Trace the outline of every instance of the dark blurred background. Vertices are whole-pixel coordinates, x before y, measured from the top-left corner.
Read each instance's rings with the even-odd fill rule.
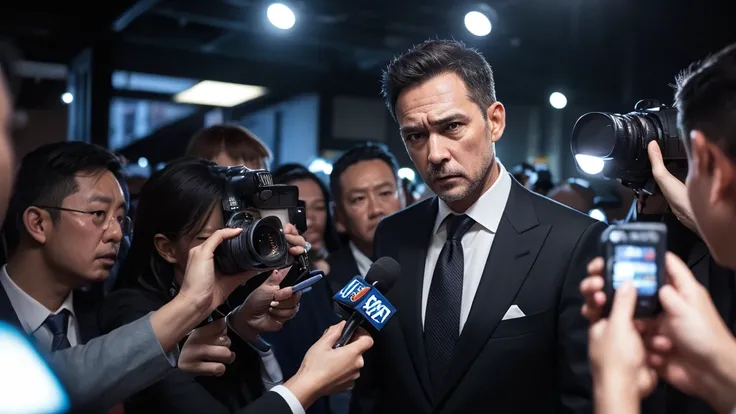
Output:
[[[293,12],[293,25],[287,30],[289,15],[268,16],[270,1],[244,0],[109,0],[102,2],[4,2],[0,16],[0,37],[12,40],[24,54],[20,70],[25,78],[18,101],[16,145],[19,156],[45,142],[70,139],[97,143],[120,152],[130,161],[129,173],[144,176],[182,153],[190,136],[203,126],[224,122],[237,122],[257,134],[274,152],[274,166],[289,162],[301,162],[314,170],[329,173],[332,161],[341,151],[361,141],[383,141],[394,151],[403,167],[412,167],[396,129],[379,96],[381,70],[394,55],[427,38],[452,37],[480,49],[494,68],[498,98],[507,105],[508,121],[505,135],[496,147],[500,158],[508,167],[521,162],[546,165],[557,181],[578,174],[569,147],[569,134],[576,119],[588,110],[628,112],[639,98],[653,98],[671,104],[673,77],[689,63],[736,40],[736,26],[724,8],[727,2],[670,0],[511,0],[478,2],[429,0],[373,1],[319,0],[281,2]],[[470,10],[488,16],[492,29],[485,37],[472,34],[463,21]],[[563,100],[550,101],[554,91],[565,96]],[[216,82],[236,83],[218,91]],[[413,176],[408,168],[401,175]]]

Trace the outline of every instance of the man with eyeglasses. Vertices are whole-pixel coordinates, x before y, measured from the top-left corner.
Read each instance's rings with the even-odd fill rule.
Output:
[[[16,179],[16,191],[12,196],[4,229],[8,252],[8,263],[0,269],[0,318],[14,322],[35,339],[41,348],[52,352],[83,344],[98,335],[94,300],[79,289],[86,285],[105,282],[116,262],[121,241],[130,229],[130,220],[126,215],[126,205],[122,189],[116,177],[120,172],[121,166],[116,156],[103,148],[80,142],[63,142],[40,147],[23,158]]]

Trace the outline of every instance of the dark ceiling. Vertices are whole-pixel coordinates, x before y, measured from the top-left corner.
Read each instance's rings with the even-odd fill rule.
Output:
[[[430,37],[453,37],[481,49],[495,70],[500,98],[533,103],[557,88],[578,101],[623,103],[643,95],[666,99],[672,95],[667,86],[679,69],[691,62],[736,40],[736,26],[723,8],[727,1],[694,1],[676,0],[486,0],[497,13],[490,36],[475,38],[463,26],[463,14],[472,9],[474,2],[461,0],[306,0],[286,3],[296,11],[297,23],[291,31],[278,31],[266,19],[267,0],[107,0],[103,2],[22,2],[0,7],[0,35],[14,39],[29,60],[66,63],[88,45],[115,50],[115,65],[126,69],[190,77],[249,82],[288,89],[300,85],[350,83],[377,94],[380,70],[394,54]]]

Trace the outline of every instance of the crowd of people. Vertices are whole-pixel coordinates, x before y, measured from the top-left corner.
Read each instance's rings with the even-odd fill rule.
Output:
[[[635,319],[636,289],[627,284],[606,298],[599,242],[607,224],[587,216],[595,197],[583,181],[569,180],[554,188],[548,174],[526,164],[507,169],[496,157],[494,144],[505,135],[506,109],[496,96],[493,73],[483,55],[457,41],[429,40],[390,61],[382,77],[382,93],[411,160],[432,194],[419,199],[405,193],[395,157],[381,144],[363,144],[347,150],[335,162],[327,184],[301,164],[272,165],[272,153],[256,136],[238,125],[214,125],[192,136],[186,155],[153,174],[132,197],[118,156],[105,149],[78,141],[44,145],[22,158],[16,170],[10,136],[14,77],[12,61],[0,59],[0,213],[6,256],[0,272],[0,318],[28,335],[62,381],[76,410],[108,412],[377,413],[541,412],[608,413],[726,413],[736,408],[736,256],[731,254],[736,214],[736,44],[712,56],[678,77],[676,101],[680,131],[688,153],[688,166],[666,166],[655,140],[649,144],[649,159],[660,196],[637,211],[637,219],[664,221],[668,226],[667,284],[658,293],[664,311],[654,319]],[[273,183],[295,185],[306,208],[306,231],[286,222],[282,228],[292,256],[305,255],[326,277],[301,293],[281,285],[290,268],[251,270],[230,276],[220,273],[214,259],[216,247],[242,230],[225,227],[222,205],[226,180],[214,170],[219,165],[272,170]],[[380,333],[360,329],[348,345],[332,349],[345,324],[335,311],[331,297],[356,275],[366,276],[374,260],[388,255],[401,264],[402,275],[386,296],[399,312]],[[601,316],[606,301],[614,301],[610,316]]]

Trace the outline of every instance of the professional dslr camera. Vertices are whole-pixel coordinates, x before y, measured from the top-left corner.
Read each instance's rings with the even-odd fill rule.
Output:
[[[653,100],[640,100],[635,106],[634,111],[627,114],[600,112],[587,113],[578,119],[573,128],[571,142],[571,149],[575,157],[578,169],[589,175],[600,175],[606,178],[620,179],[622,184],[638,192],[643,191],[651,195],[654,188],[654,184],[647,149],[649,142],[656,140],[661,150],[665,164],[670,161],[683,161],[687,159],[683,142],[679,138],[679,132],[677,126],[677,110]]]
[[[212,166],[213,172],[226,179],[225,194],[222,200],[223,216],[227,227],[244,229],[237,237],[222,242],[215,252],[215,260],[221,273],[226,274],[234,274],[249,270],[267,270],[284,268],[294,264],[294,257],[288,253],[289,246],[283,231],[283,224],[291,223],[301,232],[306,231],[306,215],[304,202],[298,200],[298,187],[289,185],[274,185],[271,173],[265,170],[250,170],[243,166],[232,166],[228,167]]]

